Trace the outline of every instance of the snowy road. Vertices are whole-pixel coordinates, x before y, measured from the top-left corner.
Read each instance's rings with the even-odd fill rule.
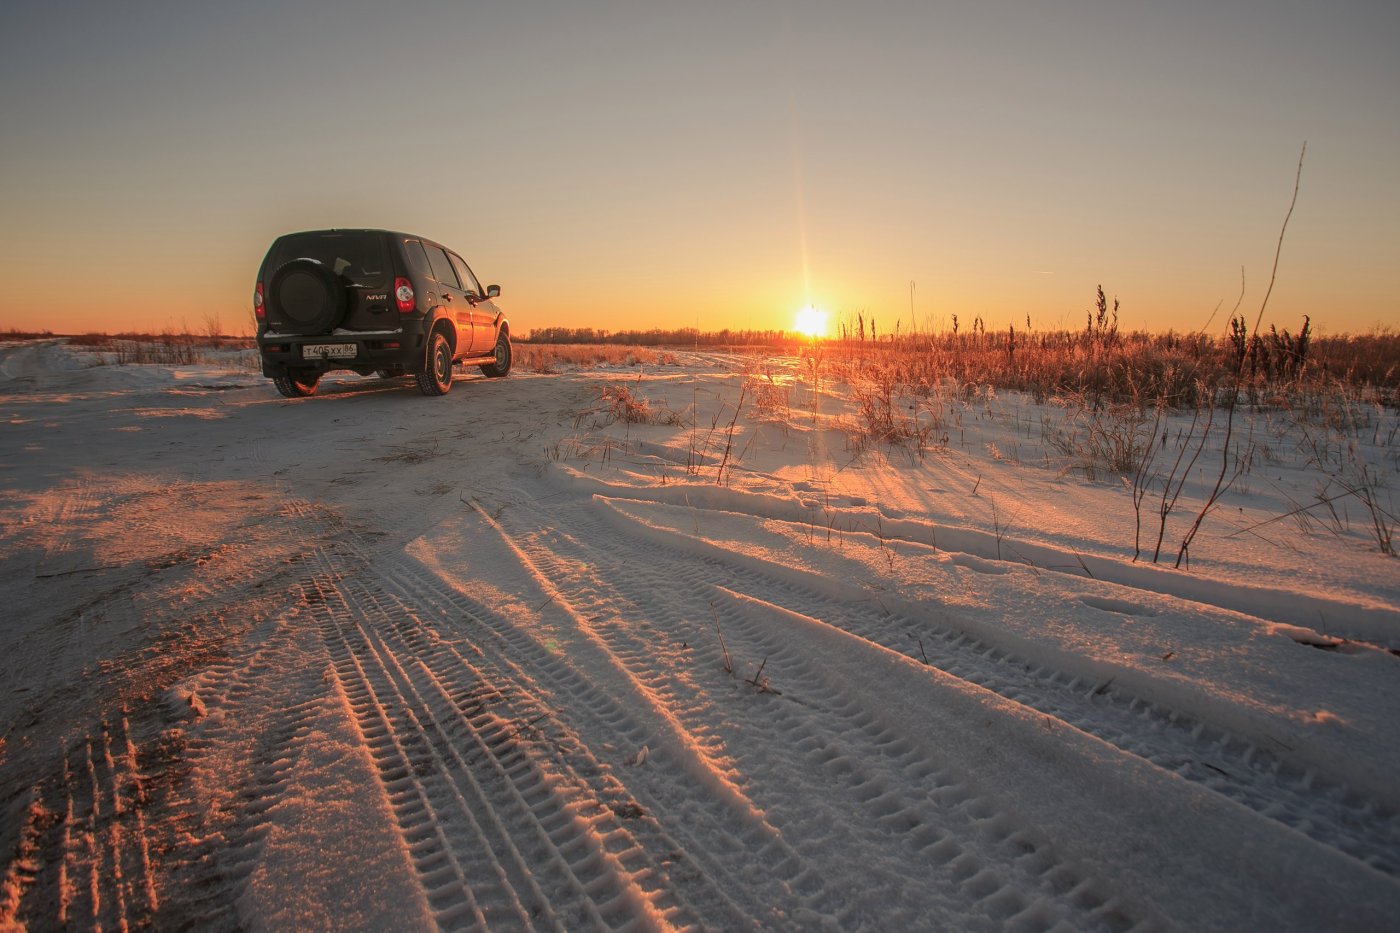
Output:
[[[1284,466],[1196,545],[1191,574],[1130,561],[1133,517],[1121,485],[1073,480],[1035,457],[1007,458],[1027,420],[1006,401],[963,407],[957,440],[928,455],[851,448],[844,387],[791,384],[788,411],[741,409],[739,362],[723,355],[683,355],[679,366],[462,380],[444,400],[423,399],[403,381],[331,380],[313,400],[282,400],[261,377],[214,367],[91,367],[65,346],[0,346],[0,600],[0,799],[5,809],[0,925],[540,929],[1384,929],[1400,914],[1400,576],[1360,538],[1229,536],[1277,511]],[[623,388],[678,416],[631,424],[610,418],[602,388]]]

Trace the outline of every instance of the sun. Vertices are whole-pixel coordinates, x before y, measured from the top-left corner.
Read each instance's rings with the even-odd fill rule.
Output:
[[[812,305],[797,311],[794,320],[794,330],[809,338],[816,338],[826,336],[828,314]]]

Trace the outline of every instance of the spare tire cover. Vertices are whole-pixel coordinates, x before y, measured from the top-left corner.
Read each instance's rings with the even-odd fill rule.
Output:
[[[290,261],[279,268],[272,277],[268,297],[268,309],[271,320],[278,326],[294,333],[308,335],[328,333],[339,324],[344,314],[346,299],[344,286],[339,277],[329,267],[314,259],[304,258]]]

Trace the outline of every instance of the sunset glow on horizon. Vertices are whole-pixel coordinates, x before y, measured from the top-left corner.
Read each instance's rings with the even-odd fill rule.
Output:
[[[333,227],[389,228],[429,236],[459,250],[483,280],[502,285],[501,304],[520,333],[539,327],[794,329],[793,313],[819,296],[828,328],[862,314],[883,332],[948,329],[952,318],[1043,330],[1080,327],[1098,286],[1121,301],[1123,329],[1224,332],[1232,305],[1252,319],[1263,301],[1303,142],[1309,147],[1265,322],[1296,330],[1306,313],[1322,334],[1400,325],[1400,61],[1389,46],[1400,29],[1400,6],[1352,1],[1279,10],[1259,2],[1122,7],[1081,0],[1059,4],[726,4],[658,9],[619,4],[452,7],[416,2],[344,11],[331,3],[126,8],[82,0],[68,5],[23,4],[6,10],[0,35],[0,117],[5,125],[0,260],[9,281],[39,283],[44,299],[16,287],[0,297],[0,330],[95,331],[249,329],[254,272],[269,243],[282,232]],[[453,61],[451,72],[428,79],[408,63]]]

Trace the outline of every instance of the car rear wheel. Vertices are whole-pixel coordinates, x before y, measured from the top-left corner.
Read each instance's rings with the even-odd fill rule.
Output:
[[[451,389],[452,379],[453,353],[446,337],[440,332],[434,332],[430,340],[426,371],[416,374],[417,385],[423,394],[429,396],[443,396]]]
[[[513,350],[507,333],[503,331],[499,334],[494,351],[495,357],[494,362],[480,367],[482,372],[489,377],[502,377],[507,375],[511,369],[513,358]]]
[[[290,371],[286,374],[274,377],[274,384],[281,395],[290,398],[301,398],[313,396],[318,386],[320,376],[317,372]]]

